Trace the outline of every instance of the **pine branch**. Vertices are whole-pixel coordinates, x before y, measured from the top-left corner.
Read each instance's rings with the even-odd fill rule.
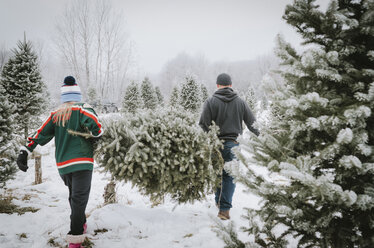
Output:
[[[95,138],[94,137],[93,135],[89,133],[85,133],[76,131],[70,129],[66,130],[68,131],[68,133],[74,136],[79,136],[83,137],[87,139],[91,138]]]

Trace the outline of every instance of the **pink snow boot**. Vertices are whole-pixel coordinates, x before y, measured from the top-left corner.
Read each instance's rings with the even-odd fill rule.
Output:
[[[72,243],[69,243],[69,248],[83,248],[83,246],[81,246],[81,243],[74,243],[76,244]]]
[[[83,243],[85,239],[85,235],[84,234],[80,235],[73,235],[69,234],[66,236],[66,240],[69,244],[69,248],[83,248],[82,243]]]

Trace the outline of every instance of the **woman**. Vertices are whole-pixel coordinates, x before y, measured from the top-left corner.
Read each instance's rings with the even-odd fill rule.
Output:
[[[28,138],[26,146],[22,148],[17,160],[17,165],[22,171],[26,172],[28,168],[27,163],[27,156],[35,149],[37,145],[45,145],[55,136],[55,155],[57,167],[60,175],[65,184],[69,189],[69,201],[71,209],[70,221],[70,229],[66,239],[69,243],[69,248],[79,248],[85,238],[86,224],[85,209],[88,201],[91,184],[93,165],[93,140],[101,136],[103,132],[102,127],[95,112],[91,106],[85,103],[81,103],[82,96],[80,89],[73,76],[67,76],[61,89],[61,99],[62,105],[55,111],[51,113],[47,119],[42,125],[33,135]],[[73,135],[71,132],[90,133],[93,138],[87,139],[81,136]]]

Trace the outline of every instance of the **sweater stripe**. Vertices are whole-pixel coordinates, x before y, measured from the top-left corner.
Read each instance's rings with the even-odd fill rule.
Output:
[[[67,167],[78,164],[89,164],[93,165],[93,162],[78,161],[76,162],[71,163],[61,166],[57,166],[58,169],[66,168]]]
[[[73,159],[72,159],[62,162],[57,163],[58,168],[62,168],[75,164],[88,163],[92,163],[94,162],[93,158],[75,158]]]
[[[35,143],[33,139],[36,139],[41,132],[44,128],[49,122],[50,121],[52,116],[55,113],[53,112],[37,131],[35,136],[33,137],[28,137],[28,140],[31,141],[27,146],[30,147]]]
[[[81,113],[89,117],[94,120],[97,125],[99,128],[99,133],[98,131],[99,135],[101,133],[101,129],[102,125],[101,124],[98,120],[98,117],[92,113],[83,109],[83,108],[79,106],[80,107],[73,107],[72,110],[79,110],[80,112]]]

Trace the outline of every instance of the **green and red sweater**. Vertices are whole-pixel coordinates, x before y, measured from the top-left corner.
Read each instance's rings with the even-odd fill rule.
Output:
[[[101,136],[103,132],[102,127],[94,110],[89,104],[83,103],[74,103],[72,106],[72,111],[69,120],[64,125],[56,125],[57,118],[56,115],[57,111],[52,112],[47,119],[35,133],[29,137],[26,145],[27,151],[31,152],[35,149],[37,145],[45,145],[55,136],[55,144],[56,148],[55,153],[56,162],[58,170],[61,175],[70,173],[75,171],[86,170],[93,170],[93,146],[91,141],[81,136],[72,135],[67,131],[70,130],[85,133],[90,132],[94,138]]]

